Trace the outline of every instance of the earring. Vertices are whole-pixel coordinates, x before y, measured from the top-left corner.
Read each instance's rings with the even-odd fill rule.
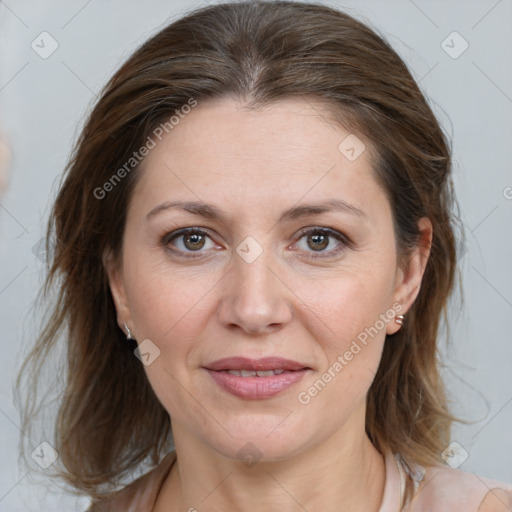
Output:
[[[395,318],[395,322],[400,325],[403,325],[404,317],[404,315],[397,315]]]
[[[124,326],[125,329],[127,334],[126,335],[127,340],[132,340],[133,338],[130,330],[125,321]]]

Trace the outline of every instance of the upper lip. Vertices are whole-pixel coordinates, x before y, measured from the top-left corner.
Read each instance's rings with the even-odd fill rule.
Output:
[[[229,370],[245,370],[260,371],[281,369],[286,370],[295,370],[308,369],[307,366],[299,362],[279,357],[267,357],[256,359],[252,359],[244,357],[230,357],[228,358],[224,358],[205,365],[205,368],[216,371]]]

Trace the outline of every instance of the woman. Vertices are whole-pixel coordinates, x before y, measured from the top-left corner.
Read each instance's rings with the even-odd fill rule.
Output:
[[[506,511],[512,504],[511,487],[441,465],[458,454],[449,442],[450,416],[437,364],[436,343],[438,327],[454,282],[456,254],[451,210],[453,203],[448,143],[429,106],[401,59],[376,33],[347,15],[320,5],[260,1],[209,6],[171,24],[141,47],[110,80],[85,125],[53,209],[48,235],[56,240],[47,287],[59,286],[58,301],[29,363],[42,362],[64,327],[68,351],[66,385],[57,422],[56,446],[63,478],[93,499],[90,511],[271,510],[421,511]],[[149,460],[157,467],[117,492],[125,479]]]

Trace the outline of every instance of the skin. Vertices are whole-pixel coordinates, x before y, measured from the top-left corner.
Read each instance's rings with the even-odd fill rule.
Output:
[[[365,435],[365,399],[379,362],[386,336],[401,328],[393,319],[305,406],[296,397],[320,378],[366,327],[374,326],[379,317],[399,302],[405,315],[417,295],[429,253],[432,229],[428,219],[420,220],[421,241],[404,268],[398,266],[390,203],[371,170],[369,150],[350,162],[337,148],[349,133],[327,120],[320,102],[286,99],[254,112],[233,97],[201,103],[148,154],[128,210],[121,262],[107,256],[107,269],[120,327],[126,322],[138,343],[149,338],[161,354],[144,370],[159,399],[170,415],[178,457],[159,494],[155,510],[223,510],[281,512],[305,510],[368,512],[379,510],[385,479],[384,460]],[[240,355],[250,357],[279,356],[301,362],[311,369],[300,382],[275,397],[262,400],[243,400],[221,390],[202,366],[217,359]],[[313,213],[293,219],[279,220],[283,212],[293,207],[320,203],[339,198],[364,211],[364,216],[340,211]],[[222,221],[172,208],[147,218],[147,213],[165,201],[194,201],[213,205],[224,213]],[[201,227],[209,233],[201,249],[196,239],[184,237],[161,243],[165,235],[183,227]],[[254,238],[264,251],[253,263],[247,263],[235,250],[248,235]],[[348,244],[329,238],[309,238],[299,230],[314,227],[330,228],[350,238]],[[252,467],[246,467],[236,455],[248,441],[256,446],[262,458]]]

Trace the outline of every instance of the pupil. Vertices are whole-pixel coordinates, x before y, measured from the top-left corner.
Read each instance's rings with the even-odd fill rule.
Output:
[[[316,251],[320,251],[326,248],[328,248],[327,247],[329,243],[329,239],[327,235],[319,234],[313,234],[308,237],[308,243],[312,242],[309,244],[312,249]],[[313,245],[310,244],[312,243]]]
[[[200,249],[204,246],[205,240],[204,236],[200,234],[190,234],[185,236],[185,245],[188,249],[195,250]]]

